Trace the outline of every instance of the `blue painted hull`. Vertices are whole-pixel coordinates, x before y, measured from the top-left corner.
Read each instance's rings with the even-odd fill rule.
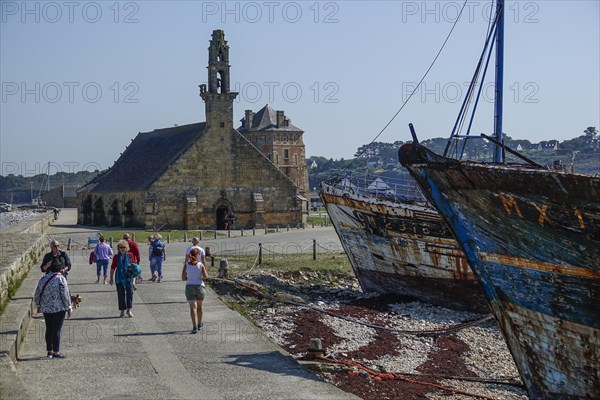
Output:
[[[436,155],[418,145],[405,145],[400,151],[400,160],[411,172],[427,196],[447,222],[465,253],[471,267],[479,279],[532,399],[600,398],[600,238],[600,177],[570,174],[514,165],[491,165],[451,160]]]

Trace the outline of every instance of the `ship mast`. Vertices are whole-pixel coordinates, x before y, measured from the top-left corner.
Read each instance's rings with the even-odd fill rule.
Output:
[[[504,54],[504,0],[497,0],[496,12],[498,16],[497,20],[496,43],[496,65],[495,88],[495,104],[494,127],[494,135],[498,143],[504,144],[502,130],[503,104],[503,76]],[[496,162],[503,162],[503,150],[501,146],[495,145],[493,161]]]

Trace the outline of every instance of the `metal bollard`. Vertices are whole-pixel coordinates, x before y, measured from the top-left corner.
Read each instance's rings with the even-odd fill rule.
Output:
[[[199,240],[202,241],[203,239],[203,232],[201,231],[199,231]]]
[[[232,231],[228,230],[228,238],[231,238],[231,232]]]
[[[171,233],[167,234],[167,243],[170,243],[171,238],[171,234],[169,234]]]
[[[241,236],[244,236],[244,231],[242,228],[240,231]]]
[[[217,232],[218,231],[214,230],[214,239],[218,238],[217,237]]]
[[[256,234],[256,230],[257,229],[253,228],[253,236],[257,235]]]
[[[316,239],[313,239],[313,261],[316,261],[317,248],[316,243]]]
[[[184,242],[187,242],[188,240],[188,235],[186,231],[184,234]]]

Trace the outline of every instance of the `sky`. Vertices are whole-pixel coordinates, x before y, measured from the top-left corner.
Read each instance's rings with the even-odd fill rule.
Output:
[[[208,46],[213,29],[223,29],[230,48],[231,90],[240,92],[234,103],[234,119],[239,122],[247,108],[256,112],[267,104],[285,113],[303,131],[307,157],[351,158],[360,146],[373,141],[398,110],[428,68],[454,24],[463,1],[92,1],[0,1],[0,12],[0,174],[31,176],[40,173],[73,172],[110,168],[138,132],[205,121],[204,106],[197,86],[207,81]],[[553,139],[564,140],[579,137],[588,126],[600,127],[600,1],[506,1],[503,132],[514,138],[536,142]],[[449,135],[482,48],[492,2],[468,1],[449,41],[420,88],[377,141],[390,142],[411,140],[408,124],[413,122],[420,140]],[[493,82],[487,79],[473,129],[474,133],[493,131]]]

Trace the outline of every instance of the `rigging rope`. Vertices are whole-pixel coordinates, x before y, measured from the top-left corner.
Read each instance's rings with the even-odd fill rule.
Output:
[[[492,24],[492,14],[495,7],[491,7],[488,28],[485,36],[484,45],[479,59],[472,77],[464,100],[449,138],[445,149],[443,155],[447,156],[454,141],[453,140],[460,132],[463,128],[472,99],[475,92],[475,87],[479,80],[481,74],[481,83],[475,103],[473,105],[473,110],[469,125],[468,132],[470,130],[483,86],[483,82],[487,69],[492,51],[494,46],[490,44],[496,33],[497,22],[501,13],[497,13]],[[487,60],[483,69],[482,68],[483,62],[486,57],[487,52]],[[456,144],[456,151],[458,151],[458,144]],[[464,144],[462,151],[464,151]]]
[[[363,151],[358,154],[341,172],[348,170],[354,163],[357,159],[361,157],[372,144],[377,140],[395,119],[407,104],[419,88],[427,76],[441,54],[461,17],[468,0],[465,0],[456,19],[453,24],[442,45],[428,68],[418,83],[410,94],[400,107],[392,117]]]

